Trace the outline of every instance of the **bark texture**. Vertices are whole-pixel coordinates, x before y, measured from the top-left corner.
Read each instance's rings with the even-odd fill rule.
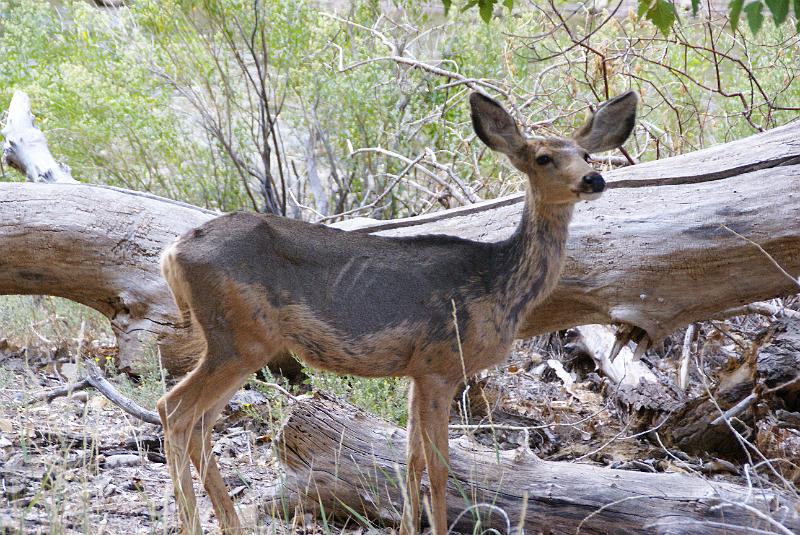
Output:
[[[678,157],[607,172],[611,189],[598,201],[579,204],[570,233],[567,265],[555,294],[528,317],[521,335],[529,336],[577,325],[620,322],[643,328],[655,340],[682,326],[730,308],[796,291],[798,286],[776,268],[767,256],[751,243],[727,230],[722,225],[761,245],[789,274],[800,273],[800,152],[800,121],[749,138]],[[158,267],[159,252],[177,235],[214,217],[215,212],[146,194],[99,186],[13,183],[0,185],[0,203],[4,217],[0,221],[0,294],[57,294],[93,307],[108,316],[120,342],[122,366],[135,366],[143,345],[159,338],[164,366],[178,374],[192,364],[183,344],[187,340]],[[346,225],[349,230],[389,235],[444,233],[480,240],[497,240],[511,233],[519,221],[523,196],[519,195],[414,218],[380,222],[363,219]]]
[[[178,328],[178,313],[160,272],[158,260],[162,249],[179,234],[213,217],[215,213],[192,206],[144,194],[104,187],[73,184],[33,184],[9,183],[0,185],[0,249],[0,293],[53,295],[67,298],[96,309],[109,318],[119,345],[121,365],[136,368],[140,366],[145,355],[153,356],[158,338],[162,340],[162,360],[171,371],[180,372],[187,368],[186,355],[180,354],[183,330]]]
[[[458,517],[469,506],[477,503],[490,504],[505,511],[512,528],[522,526],[527,533],[564,534],[586,533],[605,534],[657,533],[708,534],[740,532],[742,527],[775,531],[755,510],[780,520],[789,531],[800,530],[800,502],[791,497],[771,492],[751,492],[745,487],[674,473],[655,474],[611,469],[588,465],[542,461],[531,453],[494,451],[478,445],[463,437],[450,444],[451,478],[448,488],[449,522],[455,522],[463,529],[471,529],[477,520],[470,511]],[[398,523],[403,495],[398,484],[405,471],[405,431],[385,422],[333,397],[318,394],[296,404],[274,445],[286,471],[287,496],[307,510],[317,510],[321,503],[326,512],[347,516],[350,508],[371,518],[390,523]],[[475,507],[484,523],[506,532],[506,518],[487,507]]]

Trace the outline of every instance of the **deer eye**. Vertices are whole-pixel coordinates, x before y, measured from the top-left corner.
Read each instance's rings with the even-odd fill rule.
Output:
[[[589,159],[591,158],[589,153],[585,153],[584,155],[584,159],[587,163],[591,160]]]
[[[553,161],[551,157],[547,155],[542,155],[537,157],[535,161],[539,165],[546,165],[552,162]]]

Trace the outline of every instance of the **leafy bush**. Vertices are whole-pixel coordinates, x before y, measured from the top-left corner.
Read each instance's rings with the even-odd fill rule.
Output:
[[[642,119],[631,150],[641,160],[662,157],[737,138],[790,120],[799,97],[797,37],[786,27],[763,27],[756,41],[749,32],[687,19],[680,31],[667,38],[633,16],[598,25],[605,18],[587,15],[575,18],[571,35],[537,11],[525,10],[485,26],[474,12],[452,13],[446,22],[413,3],[387,19],[374,2],[356,2],[345,17],[323,13],[308,2],[262,1],[258,18],[251,2],[142,0],[120,10],[99,10],[82,1],[67,1],[56,7],[44,0],[23,3],[0,0],[0,106],[6,107],[14,89],[27,90],[55,155],[69,163],[77,179],[148,191],[219,210],[264,208],[258,197],[265,168],[284,183],[289,215],[315,220],[344,213],[382,218],[410,215],[507,193],[521,186],[505,166],[473,141],[465,98],[469,85],[500,94],[532,132],[564,133],[582,122],[587,106],[633,87],[643,95]],[[263,31],[266,93],[276,117],[277,139],[264,141],[252,128],[261,103],[246,80],[254,64],[238,65],[234,52],[244,48],[250,29]],[[228,149],[210,130],[203,113],[211,111],[230,141]],[[591,41],[576,43],[575,37],[592,33]],[[273,150],[263,158],[265,144]],[[238,24],[249,31],[234,32]]]
[[[400,426],[405,426],[407,422],[407,395],[408,383],[406,379],[393,378],[369,379],[352,376],[341,376],[326,372],[320,372],[309,369],[305,371],[309,374],[311,384],[313,388],[334,393],[363,409],[395,423]]]

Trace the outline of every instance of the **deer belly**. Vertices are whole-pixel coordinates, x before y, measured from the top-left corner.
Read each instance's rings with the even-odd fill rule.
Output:
[[[403,375],[414,349],[411,326],[403,324],[383,329],[376,332],[351,336],[336,329],[329,324],[304,313],[302,321],[298,321],[282,322],[281,330],[289,348],[293,351],[309,366],[341,374],[348,374],[369,377],[377,377]]]

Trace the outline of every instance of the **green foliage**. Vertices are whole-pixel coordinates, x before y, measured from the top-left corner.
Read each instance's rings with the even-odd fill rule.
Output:
[[[321,181],[330,185],[329,214],[368,204],[393,183],[392,193],[361,215],[385,219],[429,211],[442,189],[414,171],[412,180],[393,180],[407,166],[405,161],[368,152],[353,155],[350,150],[376,146],[412,159],[428,150],[486,199],[514,188],[504,164],[470,140],[469,116],[463,101],[464,86],[419,69],[386,61],[387,47],[371,30],[382,12],[374,2],[354,2],[346,23],[318,11],[308,2],[262,1],[257,14],[249,1],[227,2],[207,0],[140,0],[112,16],[81,1],[66,1],[58,12],[49,1],[14,2],[0,0],[0,108],[6,106],[15,88],[27,91],[55,156],[69,163],[79,180],[143,190],[223,211],[253,208],[243,184],[258,185],[240,173],[224,147],[203,129],[199,109],[188,104],[187,93],[197,94],[208,110],[223,112],[235,151],[248,162],[256,152],[251,125],[255,103],[230,52],[230,42],[242,46],[234,22],[250,29],[259,21],[266,25],[270,85],[274,102],[284,103],[278,119],[294,194],[302,205],[313,204],[306,175],[309,140],[313,140]],[[571,64],[558,66],[559,59],[536,60],[539,48],[516,36],[548,33],[547,18],[532,9],[484,25],[474,11],[450,10],[451,22],[440,30],[417,2],[407,2],[401,26],[383,20],[377,28],[389,42],[406,43],[413,57],[436,58],[441,67],[468,78],[502,80],[518,95],[537,94],[524,113],[536,122],[554,110],[553,132],[567,132],[582,119],[582,108],[603,98],[606,82],[592,55],[585,61],[583,49],[573,49]],[[766,126],[788,120],[788,114],[766,110],[760,97],[746,111],[739,100],[711,93],[686,81],[708,79],[708,55],[676,45],[632,44],[627,35],[648,34],[651,21],[666,33],[675,14],[668,0],[642,1],[646,21],[614,20],[592,35],[592,49],[607,51],[606,67],[610,94],[638,86],[648,109],[645,120],[663,130],[642,153],[643,160],[655,158],[654,140],[662,157],[753,132],[756,122]],[[789,106],[798,99],[797,84],[786,81],[786,71],[771,66],[798,60],[795,46],[773,54],[770,47],[788,38],[784,30],[764,27],[759,36],[767,46],[748,46],[746,60],[769,93],[766,101]],[[728,94],[751,94],[747,78],[736,63],[725,61],[720,65],[721,81]],[[731,47],[728,55],[745,57],[743,44],[725,31],[716,38]],[[700,26],[685,26],[681,33],[702,46],[708,38]],[[550,37],[547,50],[569,49],[571,43],[563,32]],[[299,207],[290,215],[313,219],[315,213]],[[592,30],[589,20],[575,26],[577,34]],[[714,102],[698,114],[693,106],[706,99]],[[719,128],[703,128],[705,119],[719,122]],[[744,9],[744,0],[735,0],[731,8]]]
[[[470,10],[472,8],[477,7],[481,18],[485,23],[489,23],[491,21],[494,11],[495,6],[500,3],[504,7],[509,10],[513,9],[514,0],[468,0],[461,9],[462,12]],[[452,7],[452,0],[442,0],[446,16]]]
[[[86,340],[110,339],[112,335],[110,324],[105,316],[94,310],[64,298],[4,295],[0,297],[0,338],[11,338],[14,343],[21,346],[42,345],[43,338],[57,344],[65,340],[73,340],[77,333],[83,331]]]
[[[731,0],[729,5],[730,11],[730,16],[729,14],[732,30],[736,31],[738,27],[738,22],[740,18],[742,9],[744,4],[744,0]]]
[[[638,0],[638,16],[654,23],[667,36],[673,24],[678,18],[673,0]],[[764,0],[770,11],[776,26],[782,25],[787,19],[790,9],[790,2],[793,2],[797,31],[800,31],[800,0]],[[763,16],[761,12],[763,7],[761,0],[755,0],[748,3],[745,10],[751,31],[757,33],[763,22]],[[477,6],[484,22],[489,23],[492,18],[494,6],[498,0],[469,0],[462,10],[466,10]],[[744,0],[731,0],[729,7],[729,14],[733,27],[736,28],[741,13]],[[691,0],[693,16],[697,14],[700,0]],[[447,16],[452,5],[452,0],[442,0]],[[513,0],[504,0],[503,5],[511,10],[514,4]]]
[[[639,18],[643,17],[654,23],[665,36],[669,35],[671,28],[677,17],[677,15],[674,4],[668,0],[639,0],[638,5],[638,14]]]
[[[492,18],[495,6],[498,2],[498,0],[469,0],[462,10],[465,11],[476,6],[477,6],[481,17],[485,23],[489,23]],[[502,5],[511,10],[513,7],[513,0],[503,0]],[[445,0],[445,12],[449,11],[451,0]]]
[[[140,405],[151,410],[155,409],[156,403],[161,396],[165,393],[165,383],[162,375],[162,371],[158,365],[158,359],[156,355],[151,355],[143,358],[143,362],[147,362],[151,365],[143,370],[137,379],[131,379],[128,375],[123,373],[116,375],[114,381],[122,394],[128,397]],[[114,376],[113,363],[107,363],[105,367],[105,373],[109,376]]]
[[[732,0],[730,3],[730,18],[732,27],[736,30],[742,11],[744,10],[748,23],[748,25],[753,33],[757,33],[762,27],[764,19],[763,8],[765,3],[772,17],[775,26],[782,25],[789,17],[790,9],[793,4],[796,31],[800,32],[800,0],[794,0],[790,5],[790,0],[763,0],[753,0],[745,5],[743,0]]]
[[[76,178],[83,181],[99,182],[157,193],[207,206],[212,204],[198,194],[195,183],[181,171],[189,171],[191,147],[180,126],[185,120],[172,106],[173,97],[153,74],[140,52],[147,37],[138,32],[131,14],[123,11],[117,19],[85,2],[76,1],[64,4],[64,17],[48,1],[0,2],[0,48],[4,51],[0,73],[0,108],[5,109],[15,89],[24,90],[30,95],[39,126],[47,132],[48,141],[56,154],[69,163]]]
[[[788,0],[764,0],[773,16],[774,23],[777,25],[783,24],[788,15],[790,6]]]
[[[757,33],[761,28],[764,18],[762,12],[763,4],[758,1],[747,4],[744,9],[750,29],[753,33]]]
[[[407,394],[408,384],[406,379],[392,378],[369,379],[352,376],[343,376],[307,369],[306,373],[310,376],[311,387],[334,393],[366,411],[370,412],[395,423],[400,426],[405,426],[407,422]]]

